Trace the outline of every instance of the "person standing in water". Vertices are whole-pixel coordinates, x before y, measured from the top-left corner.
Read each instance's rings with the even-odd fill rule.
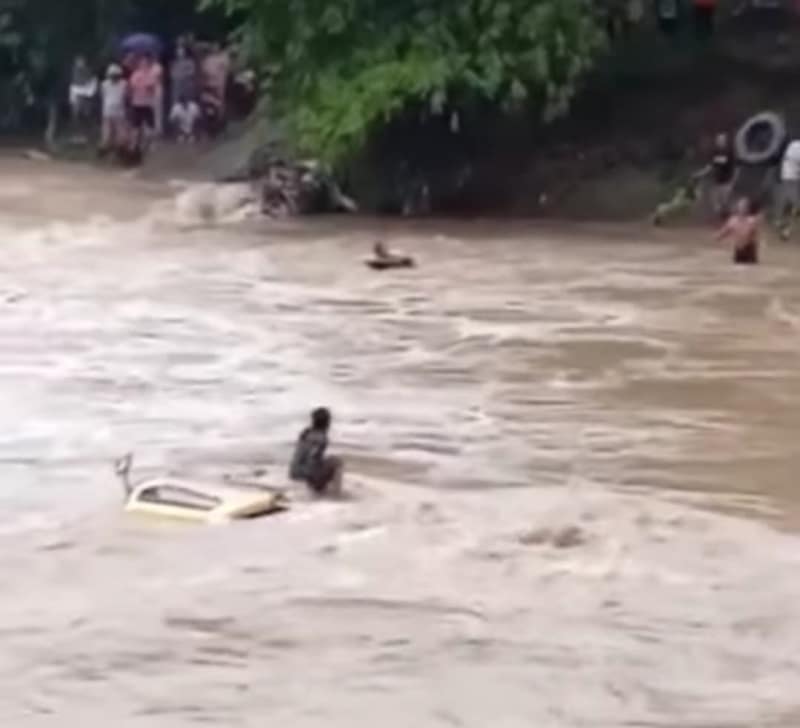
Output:
[[[730,240],[733,245],[733,263],[751,265],[759,263],[761,248],[761,236],[762,218],[760,212],[749,198],[741,198],[736,204],[733,212],[725,223],[716,234],[716,240]]]
[[[310,426],[303,430],[298,438],[289,471],[290,480],[305,483],[315,495],[339,497],[342,492],[343,463],[341,459],[333,456],[326,456],[332,419],[330,411],[326,408],[317,408],[312,412]]]

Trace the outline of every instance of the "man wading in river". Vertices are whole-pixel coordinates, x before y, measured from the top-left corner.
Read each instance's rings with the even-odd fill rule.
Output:
[[[733,262],[737,264],[751,265],[759,263],[761,243],[761,214],[749,198],[742,198],[737,203],[734,211],[716,235],[717,240],[731,239],[733,246]]]

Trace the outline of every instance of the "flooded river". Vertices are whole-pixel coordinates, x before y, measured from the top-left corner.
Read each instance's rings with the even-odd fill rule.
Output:
[[[568,230],[499,223],[405,225],[362,221],[256,222],[184,229],[152,210],[160,186],[76,168],[5,161],[0,173],[3,242],[0,263],[0,576],[8,591],[0,603],[0,724],[4,726],[292,726],[464,726],[470,728],[709,728],[795,726],[800,722],[800,563],[797,435],[800,422],[800,249],[776,245],[758,270],[734,270],[723,250],[693,234]],[[110,463],[125,451],[135,451],[142,475],[162,469],[207,476],[246,475],[260,465],[281,485],[292,441],[312,406],[325,403],[336,412],[335,445],[349,460],[352,503],[300,503],[286,516],[223,528],[180,527],[125,519]],[[420,258],[419,270],[375,275],[360,263],[376,234]]]

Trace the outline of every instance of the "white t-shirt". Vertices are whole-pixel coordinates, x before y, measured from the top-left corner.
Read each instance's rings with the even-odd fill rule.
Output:
[[[196,102],[191,101],[186,104],[182,104],[176,103],[173,107],[170,116],[171,122],[176,125],[180,133],[188,136],[194,133],[196,124],[200,116],[200,109]]]
[[[781,180],[786,181],[796,181],[800,180],[800,140],[794,140],[788,146],[784,154],[781,167]]]
[[[108,79],[102,82],[102,93],[103,115],[106,118],[123,118],[125,115],[127,88],[127,82],[123,79],[116,81]]]

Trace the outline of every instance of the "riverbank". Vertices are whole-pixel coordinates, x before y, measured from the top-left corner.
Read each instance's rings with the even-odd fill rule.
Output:
[[[713,138],[722,130],[733,132],[751,115],[768,108],[785,115],[791,132],[800,118],[794,91],[800,81],[800,55],[795,51],[800,35],[794,16],[762,23],[763,13],[727,21],[710,44],[701,46],[685,38],[669,39],[652,28],[644,28],[620,43],[585,82],[567,117],[542,126],[538,107],[512,116],[490,106],[465,115],[456,134],[445,121],[433,119],[426,128],[410,124],[392,129],[341,169],[341,181],[365,211],[390,215],[417,214],[464,216],[484,215],[596,220],[644,220],[685,181],[687,175],[706,163]],[[264,141],[251,127],[243,136],[233,135],[208,157],[194,161],[218,176],[245,166],[246,155]]]
[[[578,101],[571,116],[548,129],[512,121],[486,131],[487,145],[455,158],[454,165],[436,169],[427,205],[408,205],[390,170],[377,161],[344,171],[340,179],[359,204],[363,213],[403,217],[404,211],[414,216],[531,218],[567,221],[647,222],[658,204],[671,197],[689,174],[705,163],[713,137],[721,130],[735,131],[749,116],[766,108],[783,113],[791,131],[800,119],[800,105],[794,101],[793,90],[800,77],[795,71],[757,69],[714,55],[697,71],[691,63],[647,82],[644,88],[634,80],[613,89],[587,91]],[[232,127],[219,141],[188,147],[165,142],[157,145],[143,167],[125,172],[106,164],[99,165],[112,179],[121,176],[159,185],[174,178],[197,183],[240,176],[250,167],[253,155],[274,139],[265,124],[255,120]],[[670,224],[693,225],[709,222],[699,204]],[[79,160],[83,155],[72,152],[64,157]]]
[[[552,128],[521,127],[516,121],[487,133],[490,143],[476,155],[468,150],[453,166],[436,169],[428,205],[410,205],[405,212],[416,215],[459,217],[490,216],[629,222],[646,222],[659,203],[671,198],[690,173],[705,163],[713,139],[720,130],[734,132],[749,116],[764,109],[774,109],[785,115],[791,130],[794,119],[800,119],[800,107],[793,102],[794,76],[751,74],[718,59],[708,63],[700,74],[688,68],[652,82],[644,89],[637,87],[590,93],[580,99],[572,115]],[[137,174],[144,179],[158,180],[173,176],[195,181],[218,180],[241,174],[249,168],[253,154],[263,147],[266,137],[261,124],[255,122],[236,127],[220,141],[191,148],[161,145]],[[403,192],[395,188],[390,166],[374,162],[344,171],[341,180],[365,213],[403,216]],[[683,225],[707,222],[699,205],[677,221]],[[454,190],[452,176],[463,176]]]

